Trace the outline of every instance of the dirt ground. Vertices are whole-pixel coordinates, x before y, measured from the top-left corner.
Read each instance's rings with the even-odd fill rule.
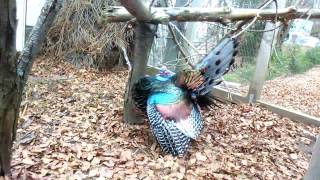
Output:
[[[311,155],[299,150],[298,143],[311,143],[305,136],[314,136],[320,132],[319,128],[293,122],[286,118],[282,118],[275,114],[259,106],[223,104],[221,108],[203,112],[204,122],[204,128],[198,139],[192,143],[190,150],[182,159],[162,153],[152,136],[147,122],[142,125],[128,125],[123,122],[123,94],[127,77],[127,71],[121,70],[105,73],[100,73],[92,70],[74,69],[70,64],[62,63],[56,64],[46,57],[42,57],[36,62],[28,84],[21,110],[21,118],[18,127],[17,140],[14,146],[12,169],[14,178],[66,179],[96,178],[103,179],[301,179],[306,171]],[[269,89],[265,92],[269,97],[273,94],[282,95],[283,104],[293,95],[302,103],[311,99],[296,95],[292,92],[281,92],[282,86],[275,84],[281,80],[272,82],[279,91]],[[315,115],[319,115],[319,111],[314,111]],[[314,104],[306,103],[306,107]]]

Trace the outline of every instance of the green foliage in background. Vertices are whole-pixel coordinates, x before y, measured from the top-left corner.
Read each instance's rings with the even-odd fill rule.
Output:
[[[256,57],[259,47],[263,34],[261,33],[259,33],[245,32],[243,36],[242,40],[239,47],[239,54],[243,59],[242,61],[245,63],[254,63],[254,58]],[[263,29],[265,25],[265,23],[260,22],[256,24],[255,24],[253,28],[254,29]]]
[[[305,72],[314,66],[320,64],[320,47],[313,48],[309,49],[302,48],[298,46],[293,46],[284,49],[281,51],[274,51],[272,55],[271,61],[269,62],[268,73],[266,77],[267,80],[273,79],[280,76],[296,74],[303,73]],[[254,73],[255,67],[255,62],[247,62],[241,67],[237,69],[223,77],[225,80],[230,81],[241,83],[249,83]]]

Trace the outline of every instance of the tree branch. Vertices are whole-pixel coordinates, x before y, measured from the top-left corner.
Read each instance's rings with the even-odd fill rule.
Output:
[[[146,19],[140,19],[143,21],[158,24],[166,24],[170,21],[178,21],[182,22],[189,21],[198,21],[219,22],[224,24],[241,20],[246,20],[254,18],[258,15],[258,20],[273,20],[277,14],[275,9],[256,9],[234,8],[235,9],[227,8],[200,8],[192,7],[194,8],[186,7],[170,7],[166,8],[160,7],[162,8],[151,8],[151,16]],[[310,18],[320,18],[320,9],[297,9],[293,7],[284,8],[278,9],[278,20],[282,21],[286,21],[291,19],[302,18],[307,18],[310,14]],[[131,20],[135,17],[129,13],[125,8],[119,6],[115,6],[107,9],[103,18],[107,22],[122,22]]]

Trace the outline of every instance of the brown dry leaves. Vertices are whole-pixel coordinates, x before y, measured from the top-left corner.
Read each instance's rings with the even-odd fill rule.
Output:
[[[293,76],[287,77],[280,77],[270,81],[268,81],[264,87],[262,96],[263,100],[288,108],[296,110],[315,116],[320,117],[320,67],[316,66],[303,74],[298,74]]]
[[[110,73],[98,73],[91,71],[74,69],[68,64],[50,64],[51,60],[42,60],[36,63],[26,91],[27,96],[21,108],[22,114],[18,128],[17,141],[14,147],[12,169],[14,178],[32,178],[64,179],[68,177],[72,179],[83,178],[118,179],[260,179],[298,179],[302,177],[307,167],[310,156],[298,151],[296,143],[305,134],[316,134],[320,131],[315,128],[292,122],[284,118],[280,119],[277,115],[259,107],[228,105],[210,112],[204,112],[204,128],[199,138],[193,142],[188,154],[181,158],[176,158],[162,153],[153,138],[147,124],[136,126],[127,125],[122,122],[122,114],[123,94],[128,72],[122,71],[117,71]]]

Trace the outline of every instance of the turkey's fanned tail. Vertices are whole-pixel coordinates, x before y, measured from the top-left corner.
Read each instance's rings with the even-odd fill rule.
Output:
[[[220,78],[229,71],[231,66],[234,64],[235,60],[234,58],[238,51],[237,49],[238,45],[238,41],[232,38],[226,37],[214,48],[210,52],[210,53],[197,63],[194,70],[184,70],[179,72],[172,77],[173,81],[177,86],[185,89],[192,93],[192,96],[198,97],[200,96],[207,95],[209,91],[211,91],[213,87],[221,83]]]
[[[220,81],[216,81],[219,79],[230,70],[230,66],[232,66],[234,62],[234,58],[238,51],[237,49],[238,45],[239,44],[237,40],[229,37],[226,37],[206,56],[198,63],[196,65],[196,70],[200,71],[202,74],[204,78],[204,82],[200,86],[196,88],[194,92],[198,95],[204,95],[208,93],[213,87],[214,86],[220,83]]]

